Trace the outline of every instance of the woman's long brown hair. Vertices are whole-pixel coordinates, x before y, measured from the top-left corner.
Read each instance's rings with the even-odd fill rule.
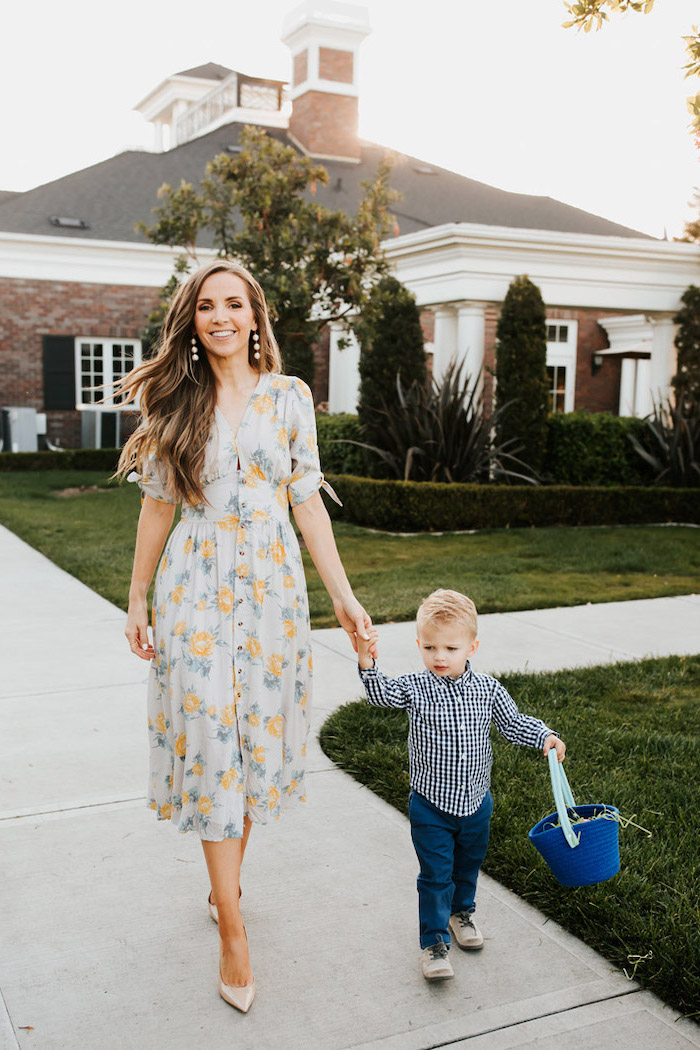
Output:
[[[175,294],[163,325],[156,355],[125,376],[115,389],[115,396],[131,402],[139,394],[142,417],[139,427],[124,444],[114,477],[122,478],[133,469],[145,474],[148,456],[154,451],[161,464],[165,483],[169,490],[189,503],[204,501],[201,477],[204,469],[206,446],[214,415],[216,399],[214,377],[205,352],[199,349],[199,362],[192,361],[192,337],[195,333],[194,320],[196,306],[204,281],[214,273],[225,272],[241,278],[246,285],[257,326],[259,346],[255,347],[251,336],[249,343],[249,363],[258,373],[281,372],[281,356],[272,329],[262,288],[249,272],[237,263],[220,260],[203,267],[188,277]],[[253,356],[257,348],[260,355],[259,361]]]

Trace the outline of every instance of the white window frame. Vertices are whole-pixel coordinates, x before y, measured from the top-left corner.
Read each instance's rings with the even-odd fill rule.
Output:
[[[139,338],[121,337],[76,336],[75,341],[74,359],[75,363],[75,376],[76,408],[80,411],[104,411],[113,412],[134,411],[138,403],[115,403],[111,389],[115,380],[114,359],[114,346],[132,345],[134,349],[133,369],[142,364],[142,344]],[[104,401],[101,405],[83,400],[82,369],[82,346],[88,344],[92,347],[101,343],[103,347],[103,369],[102,384],[107,387],[103,392],[95,391],[95,396],[100,399],[104,396]]]
[[[565,318],[546,318],[547,334],[549,336],[549,326],[556,325],[558,329],[564,326],[567,330],[567,342],[560,342],[558,338],[553,341],[547,341],[546,367],[562,367],[566,369],[565,376],[564,407],[563,412],[574,412],[577,355],[578,321]]]

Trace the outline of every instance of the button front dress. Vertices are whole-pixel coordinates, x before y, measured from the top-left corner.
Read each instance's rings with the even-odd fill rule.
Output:
[[[242,836],[244,816],[261,825],[276,819],[291,802],[305,802],[305,762],[311,703],[312,665],[309,616],[304,573],[298,542],[289,517],[289,507],[307,500],[325,484],[319,463],[313,402],[309,388],[297,378],[263,373],[235,436],[218,407],[207,444],[203,489],[207,502],[183,504],[181,520],[171,533],[157,571],[153,602],[154,659],[151,666],[148,689],[148,724],[150,743],[150,806],[161,818],[211,841]],[[146,495],[162,502],[177,501],[166,489],[157,456],[152,455],[144,475],[131,474]]]

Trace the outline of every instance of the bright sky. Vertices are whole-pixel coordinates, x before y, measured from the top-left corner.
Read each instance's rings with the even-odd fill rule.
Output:
[[[698,207],[688,207],[695,187],[700,186],[700,154],[689,133],[685,99],[692,89],[681,73],[686,58],[682,38],[698,20],[698,0],[658,0],[651,14],[616,16],[599,32],[586,35],[560,27],[567,14],[560,0],[364,0],[374,29],[361,50],[360,132],[364,137],[507,190],[551,196],[655,236],[678,236]],[[170,74],[211,60],[252,75],[289,78],[290,54],[280,41],[282,19],[296,0],[124,0],[107,5],[90,0],[38,0],[31,4],[10,4],[3,11],[3,34],[7,44],[0,69],[3,104],[3,153],[0,157],[0,190],[25,190],[133,147],[152,147],[152,129],[132,108],[149,90]]]

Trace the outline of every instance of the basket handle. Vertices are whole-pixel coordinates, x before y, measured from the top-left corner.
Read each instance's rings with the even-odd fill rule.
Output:
[[[558,759],[556,751],[553,747],[547,752],[551,782],[557,813],[562,830],[569,846],[574,849],[579,843],[580,837],[573,830],[567,811],[567,806],[575,806],[574,799],[565,773]]]

